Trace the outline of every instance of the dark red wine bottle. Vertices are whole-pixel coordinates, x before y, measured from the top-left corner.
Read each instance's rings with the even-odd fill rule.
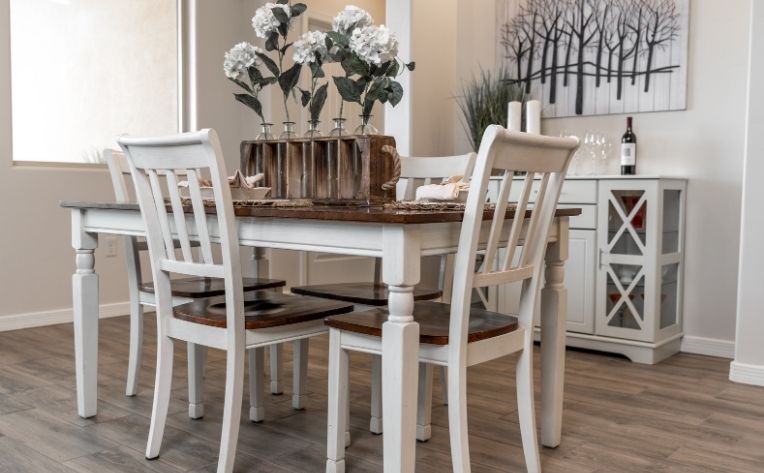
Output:
[[[621,175],[632,175],[636,174],[636,162],[637,142],[637,138],[632,129],[632,117],[627,117],[627,129],[622,138],[621,153]]]

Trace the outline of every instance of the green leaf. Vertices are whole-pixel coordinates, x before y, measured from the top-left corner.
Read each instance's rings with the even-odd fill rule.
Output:
[[[278,25],[277,29],[280,35],[286,39],[287,35],[288,37],[289,23],[287,22],[280,22],[279,27]]]
[[[327,99],[328,93],[328,84],[322,84],[316,91],[310,106],[310,113],[312,121],[318,121],[320,117],[321,112]]]
[[[285,54],[289,47],[290,47],[294,44],[292,43],[286,43],[280,50],[280,51],[282,55]]]
[[[386,85],[385,80],[381,80],[377,79],[372,84],[365,98],[366,101],[371,100],[380,100],[388,95],[384,90]]]
[[[278,46],[279,34],[276,32],[272,32],[268,37],[265,44],[265,47],[267,51],[273,51],[278,50]]]
[[[307,6],[303,3],[296,3],[291,6],[291,11],[293,19],[294,18],[299,16],[307,10]]]
[[[263,118],[262,111],[262,106],[260,101],[255,97],[251,95],[247,94],[234,94],[236,100],[242,103],[252,109],[261,119]]]
[[[349,40],[348,36],[338,32],[330,31],[325,34],[327,34],[327,39],[330,39],[334,43],[341,46],[349,46]]]
[[[360,103],[360,98],[361,94],[358,89],[354,81],[346,77],[333,77],[334,82],[337,89],[344,101],[358,103]]]
[[[311,71],[313,79],[314,78],[321,78],[325,77],[325,74],[321,66],[320,62],[315,62],[317,63],[311,63],[310,66]]]
[[[388,99],[393,107],[397,106],[397,105],[402,99],[404,92],[402,85],[398,82],[394,81],[391,81],[388,87],[389,94],[388,95]]]
[[[276,7],[271,9],[274,16],[281,24],[289,23],[289,17],[285,11],[280,7]]]
[[[392,78],[396,77],[399,73],[400,69],[400,65],[397,60],[394,60],[390,62],[390,66],[387,70],[386,72],[386,76]]]
[[[411,63],[406,64],[406,68],[410,71],[414,71],[416,66],[416,63],[412,61],[413,62],[409,62]]]
[[[311,95],[309,91],[301,89],[299,89],[301,93],[301,103],[303,107],[307,106],[311,99]]]
[[[397,63],[393,60],[383,64],[375,68],[374,69],[372,73],[375,77],[381,77],[387,75],[387,72],[394,63]]]
[[[242,81],[238,79],[233,79],[229,78],[230,81],[238,85],[238,86],[251,93],[252,91],[251,87],[249,85]]]
[[[365,117],[367,116],[371,116],[371,114],[375,101],[373,100],[366,100],[364,104],[363,109],[362,115]]]
[[[278,80],[280,85],[281,89],[285,95],[288,95],[296,86],[298,84],[301,70],[301,64],[294,64],[292,67],[280,75]]]
[[[369,76],[369,69],[366,63],[364,63],[356,54],[351,54],[343,61],[341,65],[348,76],[356,75],[365,76]]]
[[[261,87],[263,87],[274,84],[278,82],[278,78],[276,77],[266,77],[268,78],[263,78],[261,82]]]
[[[247,69],[250,82],[253,84],[259,85],[262,81],[263,77],[260,71],[255,67],[250,67]]]
[[[276,77],[280,76],[280,71],[278,65],[268,56],[262,53],[257,53],[257,55],[262,61],[268,70]]]
[[[289,0],[277,0],[276,3],[279,4],[288,4]]]

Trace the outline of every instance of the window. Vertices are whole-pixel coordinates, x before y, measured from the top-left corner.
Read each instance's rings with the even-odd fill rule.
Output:
[[[100,162],[102,149],[116,146],[115,139],[119,134],[154,135],[175,133],[179,131],[178,0],[9,0],[11,31],[11,62],[13,161],[85,163]]]

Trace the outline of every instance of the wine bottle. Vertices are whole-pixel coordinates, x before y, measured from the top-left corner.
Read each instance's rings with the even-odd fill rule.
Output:
[[[621,153],[621,175],[632,175],[636,174],[636,150],[637,139],[632,129],[632,117],[627,117],[627,129],[622,138]]]

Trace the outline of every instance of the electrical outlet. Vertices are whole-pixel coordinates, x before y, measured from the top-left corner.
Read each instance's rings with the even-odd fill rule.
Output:
[[[104,238],[104,248],[106,257],[116,257],[118,252],[117,236],[108,236]]]

